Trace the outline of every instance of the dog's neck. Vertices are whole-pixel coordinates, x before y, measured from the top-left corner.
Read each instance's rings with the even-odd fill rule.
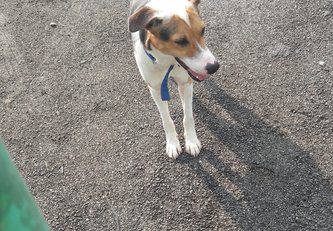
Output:
[[[176,63],[175,57],[165,54],[161,52],[152,45],[149,46],[150,49],[148,49],[145,45],[141,43],[142,47],[143,51],[144,50],[148,60],[149,58],[154,64],[159,66],[162,68],[167,68],[172,65],[175,65]]]

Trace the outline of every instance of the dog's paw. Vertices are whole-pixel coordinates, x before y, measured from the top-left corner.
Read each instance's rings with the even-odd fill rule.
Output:
[[[186,143],[185,145],[185,149],[187,153],[193,156],[197,156],[200,152],[202,146],[201,145],[200,141],[196,138],[194,139],[188,139],[184,142]]]
[[[174,142],[167,142],[166,148],[166,152],[169,157],[173,159],[175,159],[182,153],[182,149],[178,140]]]

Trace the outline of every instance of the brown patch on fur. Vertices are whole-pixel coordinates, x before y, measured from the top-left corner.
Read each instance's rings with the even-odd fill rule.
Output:
[[[200,0],[190,0],[190,3],[191,1],[194,5],[198,5],[200,2]]]
[[[170,21],[161,25],[154,27],[148,29],[146,45],[150,43],[157,49],[163,53],[174,56],[179,58],[190,57],[194,57],[198,50],[198,43],[201,47],[205,47],[205,41],[202,35],[202,31],[204,27],[204,23],[200,17],[197,10],[194,8],[188,8],[187,12],[189,16],[189,20],[191,25],[189,25],[182,19],[178,16],[173,16]],[[162,30],[169,30],[169,37],[167,41],[161,39],[160,35]],[[181,46],[175,42],[185,38],[189,43],[185,46]]]

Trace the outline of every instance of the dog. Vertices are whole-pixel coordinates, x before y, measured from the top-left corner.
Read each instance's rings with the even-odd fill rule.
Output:
[[[186,152],[194,156],[198,155],[202,147],[196,133],[192,107],[193,89],[193,80],[199,82],[204,80],[211,74],[215,73],[219,68],[219,64],[217,60],[211,52],[206,46],[204,37],[205,29],[205,24],[200,16],[198,6],[201,0],[132,0],[130,6],[130,15],[128,19],[128,26],[131,33],[134,49],[134,53],[137,65],[141,75],[148,86],[152,97],[157,105],[162,121],[166,137],[166,152],[169,157],[175,159],[183,152],[180,144],[173,120],[171,119],[168,107],[168,101],[170,97],[168,89],[168,80],[171,75],[178,87],[184,113],[183,124],[184,128],[185,148]]]

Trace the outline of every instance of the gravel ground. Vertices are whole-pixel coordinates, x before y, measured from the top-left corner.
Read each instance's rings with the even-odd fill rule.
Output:
[[[136,68],[126,24],[129,2],[120,0],[0,0],[0,134],[53,230],[280,230],[333,230],[333,74],[333,0],[250,0],[203,0],[200,7],[203,16],[207,22],[207,41],[211,49],[221,62],[221,69],[207,81],[195,85],[194,109],[198,135],[204,147],[199,157],[193,158],[185,154],[175,161],[168,158],[164,152],[165,140],[158,112]],[[173,85],[171,112],[181,135],[182,109]]]

